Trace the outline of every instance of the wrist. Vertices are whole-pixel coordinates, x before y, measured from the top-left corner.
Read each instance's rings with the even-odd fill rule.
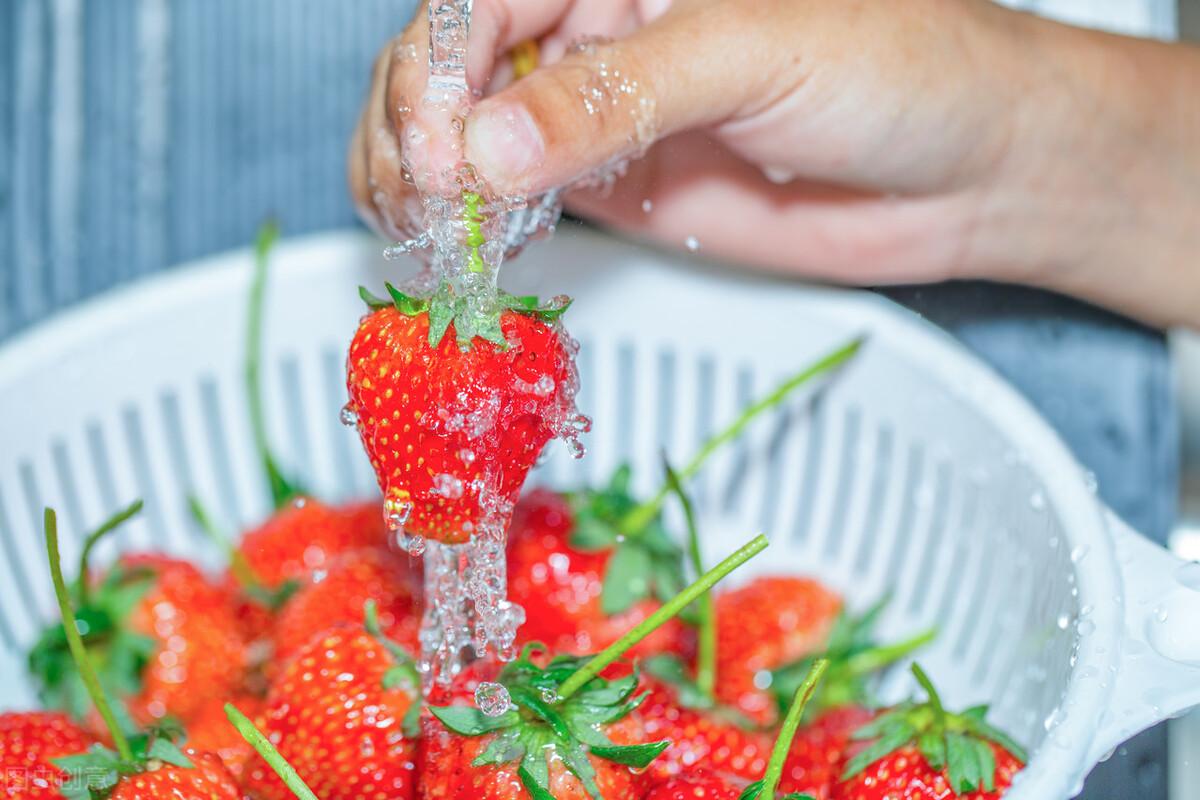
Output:
[[[1200,53],[1185,48],[1078,29],[999,9],[992,20],[996,69],[1011,77],[1009,146],[995,171],[978,191],[969,269],[978,277],[1031,284],[1081,297],[1159,324],[1195,321],[1196,291],[1197,256],[1200,251],[1200,113],[1195,106],[1194,86],[1200,78]]]

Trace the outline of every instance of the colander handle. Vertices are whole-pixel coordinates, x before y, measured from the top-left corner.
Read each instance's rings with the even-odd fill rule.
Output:
[[[1200,704],[1200,583],[1199,566],[1183,560],[1138,534],[1111,511],[1105,513],[1115,546],[1124,592],[1125,629],[1121,641],[1114,692],[1090,751],[1091,761],[1097,763],[1138,732]]]

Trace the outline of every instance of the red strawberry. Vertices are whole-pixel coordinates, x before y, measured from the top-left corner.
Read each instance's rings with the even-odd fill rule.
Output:
[[[421,797],[425,800],[512,800],[545,791],[558,800],[590,800],[633,796],[636,776],[632,768],[644,766],[660,752],[665,743],[644,744],[645,734],[635,709],[638,678],[626,669],[624,678],[593,678],[578,693],[557,702],[552,696],[564,679],[583,664],[581,659],[560,657],[542,668],[528,651],[501,670],[494,685],[512,697],[509,711],[490,717],[473,705],[432,706],[422,723]],[[452,699],[462,699],[466,691],[453,691]]]
[[[217,754],[230,772],[236,777],[240,778],[248,761],[254,752],[252,747],[229,722],[224,707],[226,702],[231,702],[250,717],[257,717],[263,708],[264,700],[253,695],[245,694],[232,698],[221,696],[210,698],[186,725],[187,745],[196,749]]]
[[[216,754],[185,748],[181,751],[191,766],[186,767],[164,762],[152,769],[121,778],[109,796],[108,800],[159,800],[166,797],[175,800],[242,800],[243,794],[236,781]]]
[[[738,800],[741,791],[727,779],[704,769],[690,770],[688,774],[650,782],[642,795],[642,800]]]
[[[63,770],[53,764],[52,760],[60,757],[84,752],[94,741],[90,733],[74,724],[66,715],[58,712],[12,712],[0,714],[0,797],[28,800],[59,800],[61,786],[66,776]]]
[[[244,534],[239,549],[255,576],[268,588],[275,589],[288,580],[303,580],[315,570],[327,568],[331,560],[345,551],[366,547],[387,547],[388,539],[380,505],[376,503],[356,503],[343,506],[332,506],[310,498],[301,498],[281,508],[258,527]]]
[[[957,714],[947,712],[931,682],[920,667],[914,664],[913,673],[929,697],[924,703],[909,702],[884,712],[852,735],[856,743],[851,747],[842,782],[834,787],[832,797],[836,800],[938,800],[954,796],[971,800],[991,800],[1001,797],[1023,765],[1024,753],[1014,741],[985,721],[986,707],[976,707]]]
[[[817,800],[831,800],[833,788],[841,777],[847,757],[846,753],[852,734],[873,718],[873,712],[859,706],[845,706],[823,713],[809,725],[800,730],[793,741],[784,767],[779,786],[783,793],[800,792],[810,794]]]
[[[95,586],[74,585],[75,616],[85,626],[85,643],[93,650],[103,684],[123,701],[136,722],[143,724],[169,716],[185,721],[212,695],[230,695],[239,689],[244,677],[245,645],[232,600],[190,563],[160,555],[142,554],[123,557]],[[86,713],[89,703],[68,650],[62,625],[48,627],[30,654],[30,668],[41,682],[43,700],[50,706],[67,709],[80,718]]]
[[[615,614],[606,613],[602,600],[608,570],[618,550],[614,547],[586,551],[571,545],[576,516],[571,498],[543,488],[526,493],[517,505],[510,531],[508,562],[509,599],[525,608],[526,621],[519,631],[519,642],[542,641],[556,652],[583,654],[605,648],[661,606],[659,598],[645,596]],[[634,657],[664,652],[688,652],[691,648],[691,633],[678,619],[671,619],[629,653]],[[613,576],[627,586],[641,576]],[[666,588],[672,593],[679,590],[678,581]],[[673,556],[676,571],[680,571],[679,557]]]
[[[358,800],[366,797],[411,798],[416,790],[416,744],[419,677],[413,663],[400,648],[358,627],[345,626],[329,630],[326,635],[312,640],[287,663],[270,687],[260,728],[313,791],[324,800]],[[246,788],[260,800],[291,800],[292,794],[260,757],[254,756],[244,772]]]
[[[315,636],[340,623],[352,624],[361,623],[365,602],[373,599],[377,604],[381,628],[386,635],[412,652],[419,650],[420,617],[417,596],[419,589],[409,557],[377,548],[367,548],[343,553],[329,563],[328,570],[316,573],[292,597],[279,612],[274,629],[274,663],[280,666]]]
[[[822,650],[841,607],[841,598],[815,580],[788,576],[758,578],[743,587],[716,595],[717,651],[717,698],[760,724],[770,724],[777,716],[775,699],[755,682],[758,673],[771,670]]]
[[[407,532],[441,542],[462,543],[483,527],[497,533],[504,530],[522,484],[546,442],[577,419],[574,409],[576,376],[569,337],[554,321],[566,306],[542,307],[504,295],[489,300],[491,309],[476,313],[468,309],[478,299],[456,297],[446,282],[430,300],[409,298],[389,286],[393,303],[364,296],[373,310],[362,321],[350,346],[348,361],[349,410],[356,415],[359,433],[396,526],[403,524]]]
[[[710,703],[690,702],[691,708],[681,702],[680,694],[688,689],[678,689],[657,678],[648,678],[649,695],[639,710],[648,738],[669,740],[671,744],[649,768],[649,774],[661,779],[687,774],[697,765],[720,774],[750,780],[760,777],[766,767],[774,739],[765,732],[747,727],[747,722]]]

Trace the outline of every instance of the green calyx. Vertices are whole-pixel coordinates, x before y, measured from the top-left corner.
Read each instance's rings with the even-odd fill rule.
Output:
[[[786,709],[797,687],[807,674],[816,657],[829,661],[829,668],[806,712],[808,720],[828,709],[852,705],[875,706],[872,690],[873,680],[879,673],[932,641],[937,635],[933,628],[899,642],[882,645],[877,643],[876,626],[891,597],[885,596],[859,616],[854,616],[844,610],[835,622],[823,653],[780,667],[772,672],[771,688],[781,711]]]
[[[420,735],[421,687],[421,678],[415,661],[403,646],[386,636],[382,631],[378,619],[376,600],[368,600],[364,606],[364,627],[367,633],[382,645],[393,659],[393,663],[383,675],[383,689],[388,690],[403,687],[411,693],[412,701],[402,721],[402,730],[407,737],[414,738]]]
[[[64,588],[75,623],[74,627],[95,663],[98,681],[105,692],[116,697],[127,697],[140,692],[143,672],[157,647],[154,639],[129,631],[124,621],[157,580],[154,571],[146,567],[129,568],[119,564],[112,567],[98,586],[88,584],[88,560],[95,545],[141,509],[141,501],[137,501],[110,518],[84,541],[78,577]],[[63,624],[57,622],[44,630],[28,654],[27,666],[39,689],[40,698],[45,707],[61,709],[77,719],[83,719],[93,701],[73,655],[67,631]],[[113,709],[123,729],[129,730],[132,724],[118,703]]]
[[[682,550],[669,534],[658,514],[635,536],[624,535],[620,529],[621,520],[637,503],[630,493],[630,467],[624,465],[615,471],[607,487],[576,492],[569,496],[574,521],[568,542],[572,548],[584,552],[612,551],[607,565],[600,598],[602,611],[610,616],[622,613],[641,601],[652,598],[665,602],[677,594],[685,584]]]
[[[701,687],[698,681],[691,677],[685,664],[676,656],[668,654],[659,654],[646,659],[642,665],[644,671],[674,691],[675,701],[681,707],[702,712],[707,716],[729,723],[745,730],[758,730],[760,726],[733,707],[726,706],[718,703],[711,692]]]
[[[849,780],[879,760],[904,747],[915,746],[932,770],[946,770],[951,789],[957,794],[978,791],[994,792],[996,764],[992,745],[999,745],[1023,763],[1027,757],[1024,750],[1009,736],[985,721],[988,706],[976,706],[957,713],[947,712],[925,671],[913,663],[912,672],[928,696],[925,702],[908,701],[882,714],[855,732],[852,739],[871,743],[847,764],[842,780]]]
[[[456,341],[460,348],[468,350],[476,336],[504,350],[508,345],[501,328],[501,317],[504,312],[509,311],[533,317],[545,323],[552,323],[564,314],[572,301],[562,297],[543,303],[535,296],[517,296],[501,291],[481,305],[478,298],[462,296],[455,293],[448,281],[443,280],[432,296],[427,298],[407,295],[389,283],[385,284],[390,299],[379,298],[363,287],[358,288],[360,296],[371,310],[392,307],[406,316],[428,315],[429,321],[428,343],[431,348],[438,347],[453,322]]]
[[[576,692],[560,700],[559,691],[565,682],[587,664],[589,657],[556,657],[544,668],[537,665],[530,657],[543,648],[540,644],[527,645],[518,659],[505,666],[496,681],[508,691],[513,707],[497,716],[489,716],[473,706],[430,707],[431,712],[453,733],[471,737],[495,734],[487,748],[472,762],[472,766],[518,763],[518,774],[531,796],[538,800],[550,797],[548,760],[552,750],[593,799],[602,800],[591,756],[637,768],[645,767],[670,745],[667,741],[617,746],[601,729],[624,718],[638,707],[646,695],[634,695],[640,678],[636,670],[619,679],[591,678]]]
[[[300,587],[300,582],[294,579],[287,579],[275,587],[266,586],[255,572],[243,553],[237,549],[223,531],[218,527],[197,497],[189,495],[187,499],[190,513],[202,531],[213,544],[226,555],[231,573],[243,595],[254,602],[272,611],[278,611]]]
[[[66,772],[68,777],[61,790],[62,796],[71,800],[101,800],[108,797],[122,778],[154,770],[164,765],[193,769],[193,764],[174,741],[174,733],[159,728],[128,738],[130,757],[125,758],[115,751],[101,745],[94,745],[85,753],[52,759],[52,763]]]

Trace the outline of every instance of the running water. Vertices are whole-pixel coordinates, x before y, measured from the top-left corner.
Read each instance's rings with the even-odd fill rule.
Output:
[[[468,482],[449,472],[434,476],[435,492],[448,497],[477,496],[483,512],[468,543],[456,545],[427,541],[403,531],[412,506],[402,497],[385,497],[385,516],[398,544],[414,556],[423,554],[425,567],[425,602],[421,633],[421,669],[427,683],[448,684],[472,656],[483,657],[489,650],[504,661],[514,657],[517,628],[524,620],[524,611],[506,599],[505,528],[513,508],[484,468],[482,477]],[[445,280],[458,298],[464,299],[470,312],[456,321],[460,329],[474,320],[498,313],[497,277],[501,262],[536,234],[553,229],[561,211],[557,191],[529,201],[522,197],[496,197],[464,160],[446,174],[422,176],[434,185],[453,187],[448,196],[421,194],[423,230],[409,240],[395,243],[384,251],[389,259],[419,252],[428,268],[404,288],[414,294],[430,294]],[[429,9],[429,80],[422,100],[429,118],[443,118],[461,153],[461,135],[473,98],[466,80],[466,52],[472,0],[434,0]],[[591,424],[573,408],[578,378],[572,365],[566,386],[557,386],[551,376],[517,389],[543,397],[558,388],[565,401],[548,424],[578,458],[584,450],[577,439]],[[466,433],[469,439],[487,439],[495,424],[495,408],[483,406],[445,408],[430,416],[431,424]],[[458,455],[464,465],[478,467],[475,450],[465,447]],[[572,358],[579,347],[563,330],[562,334]],[[402,164],[406,181],[414,177],[411,163]],[[356,421],[343,414],[348,425]]]

